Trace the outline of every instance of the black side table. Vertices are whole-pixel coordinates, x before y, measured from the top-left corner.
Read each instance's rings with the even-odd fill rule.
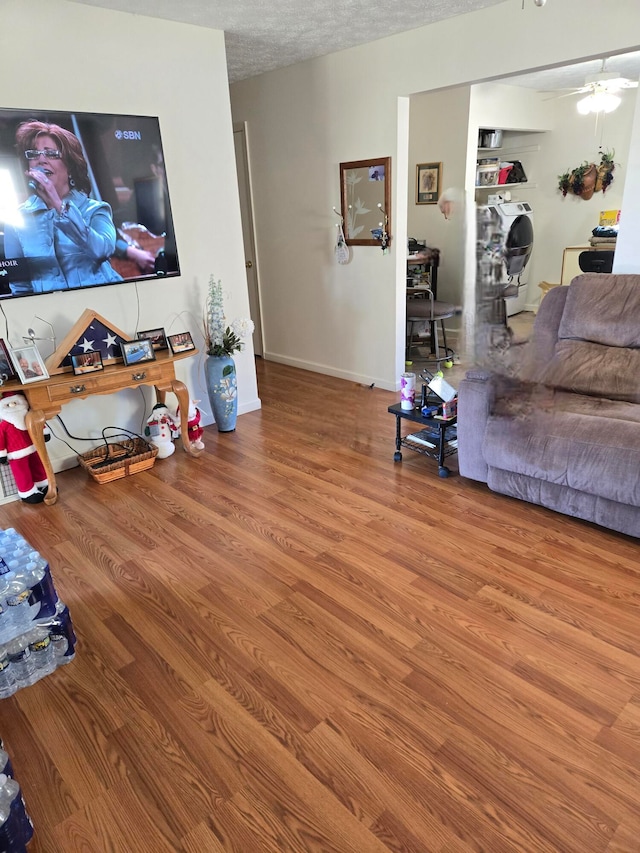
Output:
[[[423,417],[420,408],[409,410],[402,409],[401,404],[397,403],[388,407],[388,412],[396,416],[396,449],[394,455],[394,461],[399,463],[402,459],[401,447],[423,454],[438,461],[438,476],[445,478],[449,476],[450,471],[444,464],[445,458],[457,452],[457,417],[445,419],[434,417],[427,418]],[[406,420],[419,424],[422,428],[415,433],[403,437],[401,433],[401,420]]]

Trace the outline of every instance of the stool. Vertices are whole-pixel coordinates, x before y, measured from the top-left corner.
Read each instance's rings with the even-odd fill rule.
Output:
[[[414,324],[428,322],[430,327],[431,343],[431,352],[434,357],[431,361],[435,361],[439,370],[440,362],[446,361],[453,357],[453,350],[447,344],[444,320],[460,314],[462,309],[454,304],[433,299],[433,295],[430,291],[428,299],[418,299],[406,298],[406,317],[407,329],[406,356],[409,361],[413,346]],[[438,323],[440,323],[443,345],[443,355],[439,354],[441,350],[439,340]]]

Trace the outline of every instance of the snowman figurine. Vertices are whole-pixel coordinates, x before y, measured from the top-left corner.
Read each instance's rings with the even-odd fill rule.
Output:
[[[158,448],[158,458],[161,459],[171,456],[175,450],[175,446],[173,442],[174,437],[178,434],[179,429],[167,406],[163,403],[158,403],[153,408],[145,429],[145,434],[152,445]]]

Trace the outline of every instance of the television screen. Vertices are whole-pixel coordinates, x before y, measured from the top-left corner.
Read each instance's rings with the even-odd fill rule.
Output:
[[[0,109],[0,299],[180,275],[158,117],[50,111]]]

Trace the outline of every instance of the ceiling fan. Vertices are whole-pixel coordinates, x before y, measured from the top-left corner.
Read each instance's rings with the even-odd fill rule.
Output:
[[[602,63],[602,71],[587,76],[584,86],[566,91],[562,94],[557,94],[552,97],[559,98],[580,95],[586,96],[577,102],[577,108],[580,113],[586,115],[590,113],[611,112],[617,108],[621,102],[618,93],[625,89],[638,88],[639,82],[621,76],[616,72],[605,71],[606,59]]]

